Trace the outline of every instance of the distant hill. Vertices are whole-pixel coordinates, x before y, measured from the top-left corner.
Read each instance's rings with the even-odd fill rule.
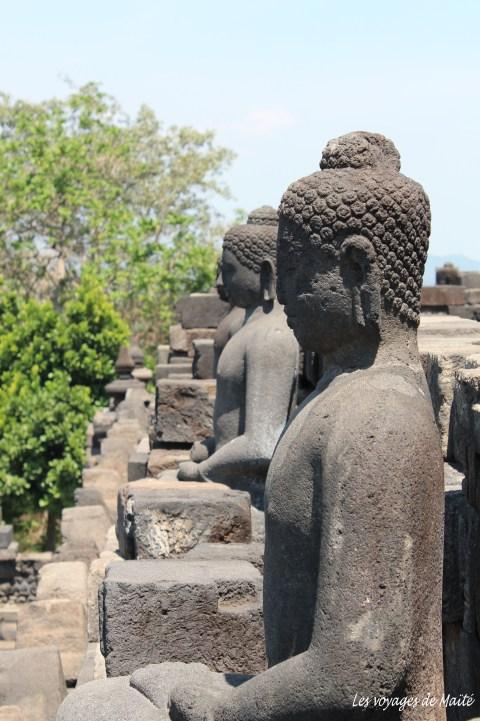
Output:
[[[425,268],[423,284],[426,286],[430,286],[435,284],[435,272],[437,267],[441,267],[445,263],[452,263],[457,266],[460,271],[480,271],[480,261],[469,258],[462,255],[447,255],[443,256],[429,255],[427,258],[426,268]]]

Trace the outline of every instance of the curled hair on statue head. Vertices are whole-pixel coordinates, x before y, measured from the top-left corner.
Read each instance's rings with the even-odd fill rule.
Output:
[[[420,309],[420,294],[430,232],[430,213],[429,200],[421,185],[400,173],[400,157],[393,143],[379,134],[361,133],[348,134],[328,143],[322,157],[321,170],[292,184],[283,195],[279,210],[281,222],[290,226],[294,243],[307,242],[314,247],[337,247],[348,234],[362,235],[369,239],[375,251],[382,274],[381,291],[387,309],[409,324],[418,326]]]
[[[268,257],[276,267],[276,249],[278,225],[278,212],[269,206],[263,206],[249,214],[247,224],[234,226],[226,232],[223,242],[223,248],[231,252],[243,266],[259,274],[262,262]]]

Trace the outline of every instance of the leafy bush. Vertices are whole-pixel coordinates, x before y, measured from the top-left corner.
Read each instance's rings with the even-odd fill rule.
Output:
[[[50,301],[25,300],[9,292],[0,295],[0,494],[7,518],[12,518],[24,512],[46,508],[53,519],[63,506],[72,503],[74,488],[78,485],[83,467],[87,425],[97,403],[104,400],[103,387],[115,374],[114,364],[120,346],[128,338],[128,329],[94,279],[86,276],[77,288],[65,297],[63,306],[56,310]]]

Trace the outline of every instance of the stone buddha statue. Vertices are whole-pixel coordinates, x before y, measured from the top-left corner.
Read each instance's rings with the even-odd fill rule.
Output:
[[[321,171],[291,184],[280,204],[277,294],[301,347],[321,354],[324,373],[314,393],[299,407],[280,440],[271,463],[266,484],[266,529],[264,609],[268,670],[226,694],[202,687],[178,687],[172,694],[171,716],[174,721],[207,718],[217,721],[308,721],[376,718],[427,721],[444,719],[441,628],[443,473],[440,443],[417,347],[420,292],[430,230],[429,201],[420,185],[399,173],[401,159],[393,143],[377,133],[353,133],[329,142],[322,156]],[[435,706],[420,705],[429,695],[437,700]],[[385,699],[382,710],[374,705],[373,697]]]
[[[194,447],[192,461],[179,464],[178,479],[189,481],[212,480],[250,491],[255,505],[262,505],[265,479],[275,446],[286,423],[294,400],[298,354],[298,345],[275,295],[276,261],[276,245],[278,225],[277,211],[265,205],[250,214],[246,224],[235,226],[225,234],[219,282],[224,284],[227,295],[234,306],[244,310],[244,323],[224,346],[217,368],[217,392],[214,415],[214,438]]]
[[[230,310],[224,318],[219,322],[214,339],[214,362],[215,376],[221,354],[226,344],[230,339],[243,325],[245,318],[245,309],[235,306],[231,304]],[[229,302],[229,298],[223,282],[223,278],[221,272],[221,260],[218,265],[216,286],[217,293],[222,300]],[[194,460],[203,460],[203,458],[191,458]]]
[[[420,292],[430,230],[429,201],[420,185],[399,173],[400,157],[393,143],[380,135],[358,131],[329,142],[322,155],[321,170],[290,185],[280,203],[278,242],[278,297],[300,346],[322,356],[323,374],[315,390],[298,408],[281,436],[270,464],[266,484],[266,539],[264,577],[264,614],[268,669],[234,688],[219,674],[164,686],[171,721],[326,721],[361,720],[443,721],[442,693],[441,602],[443,505],[443,464],[439,437],[417,348]],[[82,687],[63,703],[68,714],[58,716],[59,721],[74,721],[75,693],[81,699]],[[141,719],[134,704],[150,692],[129,697],[132,712],[123,719]],[[234,276],[227,242],[224,270]]]

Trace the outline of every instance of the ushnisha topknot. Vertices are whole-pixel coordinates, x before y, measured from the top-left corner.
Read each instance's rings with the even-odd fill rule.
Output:
[[[224,235],[223,248],[231,252],[243,266],[260,274],[261,263],[267,258],[276,263],[278,220],[278,212],[270,206],[262,206],[249,214],[246,224],[234,226]]]
[[[246,221],[248,225],[254,224],[259,225],[273,225],[278,226],[278,210],[272,207],[273,206],[264,205],[250,212]]]
[[[382,135],[364,132],[355,132],[330,141],[324,150],[320,165],[322,170],[292,183],[283,195],[279,209],[280,223],[291,227],[292,252],[301,252],[302,243],[307,242],[332,254],[338,254],[340,245],[347,236],[357,234],[367,237],[374,247],[383,276],[382,291],[386,306],[403,321],[415,326],[419,323],[421,286],[428,247],[431,220],[429,200],[421,185],[400,173],[400,156],[393,143]]]
[[[382,167],[389,168],[395,171],[400,171],[400,155],[393,142],[381,134],[358,131],[330,140],[322,153],[320,164],[322,170],[326,169],[349,168],[354,169]]]

